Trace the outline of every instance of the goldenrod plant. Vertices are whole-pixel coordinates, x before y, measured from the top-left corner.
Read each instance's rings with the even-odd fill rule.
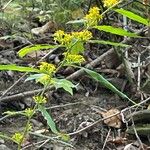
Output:
[[[84,29],[81,31],[67,33],[63,30],[59,30],[54,33],[54,38],[56,45],[43,44],[39,44],[28,46],[20,50],[17,54],[21,57],[25,57],[24,56],[31,52],[40,50],[56,48],[61,47],[65,48],[64,54],[64,59],[57,65],[52,64],[47,62],[42,62],[36,67],[30,67],[18,66],[14,64],[12,65],[0,65],[0,70],[10,70],[24,72],[31,74],[27,77],[26,82],[30,80],[34,80],[38,83],[41,83],[44,87],[43,92],[38,94],[32,98],[36,105],[32,108],[29,108],[19,113],[27,117],[27,121],[26,126],[23,132],[18,132],[11,136],[13,137],[8,137],[4,134],[0,134],[0,137],[8,139],[13,141],[18,144],[18,150],[20,150],[23,142],[32,129],[31,119],[35,113],[39,110],[46,120],[48,125],[52,132],[52,133],[56,134],[58,138],[61,138],[61,140],[69,140],[69,135],[62,133],[57,129],[55,124],[51,116],[47,111],[44,105],[48,100],[44,95],[45,90],[51,86],[55,87],[56,89],[61,88],[73,95],[73,88],[78,87],[74,83],[64,78],[57,78],[56,74],[62,67],[69,66],[73,66],[84,70],[88,74],[95,80],[99,82],[106,87],[123,98],[130,101],[132,104],[137,104],[129,98],[115,87],[103,77],[99,74],[92,70],[85,68],[80,65],[85,61],[84,54],[85,49],[83,44],[88,43],[108,44],[114,46],[124,47],[128,47],[132,45],[128,45],[110,41],[98,40],[94,40],[94,37],[91,31],[92,28],[118,35],[123,36],[127,36],[137,38],[141,38],[134,33],[126,32],[123,28],[119,28],[111,26],[103,25],[99,25],[99,21],[103,18],[105,13],[110,9],[115,11],[126,16],[127,17],[145,25],[149,25],[149,20],[135,14],[130,11],[119,9],[113,8],[123,1],[115,0],[104,0],[104,6],[108,8],[105,12],[101,13],[99,7],[94,7],[90,9],[88,13],[84,18],[80,20],[84,25]],[[13,115],[18,114],[18,112],[7,112],[7,114]],[[77,21],[73,21],[69,23],[77,23]]]
[[[109,8],[110,7],[111,7],[119,3],[121,1],[119,0],[104,0],[104,6]]]

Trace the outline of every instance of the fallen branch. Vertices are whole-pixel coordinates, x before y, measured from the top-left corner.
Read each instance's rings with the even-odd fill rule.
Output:
[[[9,96],[7,96],[3,98],[0,99],[0,102],[4,102],[12,100],[16,100],[21,99],[23,100],[24,97],[28,97],[34,95],[43,91],[43,87],[42,89],[40,89],[32,91],[25,92]],[[85,66],[86,68],[91,69],[93,68],[98,64],[108,55],[112,54],[114,51],[114,49],[112,48],[110,49],[106,52],[100,56],[96,59],[91,62]],[[66,79],[71,80],[75,79],[84,73],[83,69],[81,69],[77,71],[67,77]],[[130,38],[126,38],[120,43],[127,43],[132,41],[134,39]],[[136,33],[139,34],[143,32],[144,30],[145,29],[142,29]],[[53,86],[50,87],[45,90],[46,91],[47,91],[54,88]],[[5,93],[6,95],[6,92]]]
[[[24,97],[28,97],[34,95],[35,95],[43,91],[43,88],[41,89],[30,91],[25,92],[16,94],[15,95],[7,96],[3,98],[0,99],[0,102],[4,102],[12,100],[16,100],[20,99],[18,100],[23,100]],[[109,50],[105,53],[103,54],[93,61],[85,66],[87,68],[92,68],[94,67],[108,55],[109,55],[115,51],[112,49]],[[84,73],[83,69],[81,69],[77,71],[67,77],[68,80],[72,80],[75,79]],[[51,88],[51,91],[54,87],[52,86],[48,88],[47,87],[46,91],[50,90]]]
[[[98,120],[93,123],[92,123],[88,126],[86,126],[86,127],[76,131],[68,134],[68,135],[73,136],[78,134],[88,129],[90,129],[90,128],[95,126],[101,122],[112,117],[120,114],[123,115],[123,111],[124,112],[128,110],[132,110],[131,109],[137,106],[139,106],[149,101],[150,101],[150,97],[141,102],[137,104],[133,105],[130,107],[124,109],[120,112],[116,113],[104,118],[102,118]]]
[[[12,88],[13,90],[13,86],[14,88],[25,76],[29,73],[24,73],[15,83],[6,90],[4,92],[0,98],[0,99],[4,97]],[[47,54],[38,61],[37,64],[41,62],[43,60],[49,55],[55,51],[57,50],[57,48],[53,48],[55,49],[50,50]],[[34,67],[34,66],[33,65],[33,67]]]

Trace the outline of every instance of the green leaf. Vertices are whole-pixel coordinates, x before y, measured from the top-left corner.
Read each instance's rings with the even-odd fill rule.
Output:
[[[84,43],[81,41],[77,41],[73,47],[71,49],[70,53],[73,54],[77,54],[85,52],[84,51]]]
[[[111,42],[111,41],[97,40],[90,40],[87,42],[91,43],[95,43],[107,45],[117,46],[124,47],[129,47],[130,45],[125,44],[121,43]]]
[[[134,104],[137,104],[135,102],[128,98],[125,94],[120,91],[113,85],[102,76],[96,72],[92,71],[93,70],[85,69],[84,67],[84,71],[88,74],[95,80],[102,84],[104,86],[109,89],[115,93],[119,96],[123,98],[124,99],[126,99],[130,101]]]
[[[45,86],[51,85],[51,77],[49,75],[41,73],[42,74],[34,74],[29,76],[25,81],[35,80],[37,84],[38,82],[44,85]],[[50,78],[46,78],[45,80],[45,76],[48,76]]]
[[[39,72],[39,70],[34,68],[29,67],[17,66],[14,64],[10,65],[0,65],[0,70],[10,70],[14,71],[27,72]]]
[[[70,93],[72,96],[73,94],[73,90],[71,89],[76,88],[77,85],[74,85],[71,81],[64,79],[59,79],[53,78],[54,83],[53,83],[57,90],[57,88],[62,88],[66,91]]]
[[[38,105],[38,110],[40,111],[47,122],[47,123],[50,128],[52,132],[58,135],[59,133],[59,132],[56,127],[55,123],[50,115],[47,111],[44,106],[40,105]]]
[[[36,80],[42,77],[44,74],[32,74],[34,75],[30,75],[25,81]]]
[[[150,24],[148,23],[150,22],[146,19],[130,11],[122,9],[116,9],[113,11],[117,11],[116,12],[121,14],[133,20],[143,24],[146,25]]]
[[[121,28],[118,28],[110,26],[103,25],[101,26],[96,26],[92,27],[95,28],[101,31],[103,31],[118,35],[122,36],[135,37],[141,37],[139,36],[138,35],[134,33],[128,32]]]
[[[32,45],[25,47],[18,51],[18,53],[20,57],[23,57],[27,54],[31,52],[45,49],[50,49],[60,47],[58,45],[54,45],[44,44],[38,44],[36,45]]]

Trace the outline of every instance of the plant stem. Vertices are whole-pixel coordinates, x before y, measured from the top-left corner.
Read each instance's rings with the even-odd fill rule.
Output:
[[[72,47],[68,47],[67,50],[66,54],[63,60],[59,66],[57,67],[56,72],[65,64],[66,60],[67,57],[71,50],[71,48],[80,40],[76,40],[71,46]]]
[[[32,115],[29,116],[24,130],[22,139],[21,140],[18,145],[18,150],[21,150],[21,146],[27,134],[28,134],[30,122],[32,117],[34,114],[34,113],[36,110],[38,106],[38,104],[36,104],[33,109],[33,111]]]

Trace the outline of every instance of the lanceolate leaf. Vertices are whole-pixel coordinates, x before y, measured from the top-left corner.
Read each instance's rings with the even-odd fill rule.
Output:
[[[27,54],[31,52],[46,49],[44,50],[49,49],[60,47],[58,45],[54,45],[44,44],[38,44],[36,45],[32,45],[25,47],[20,50],[19,51],[18,53],[20,57],[23,57]]]
[[[137,35],[137,34],[125,31],[124,29],[110,26],[103,25],[101,26],[94,26],[94,28],[98,29],[98,30],[107,32],[118,35],[122,36],[135,37],[141,37]]]
[[[0,65],[0,70],[10,70],[14,71],[27,72],[39,72],[39,70],[34,68],[29,67],[17,66],[14,64],[10,65]]]
[[[84,67],[85,72],[90,75],[93,79],[97,81],[107,88],[114,92],[115,93],[119,96],[123,98],[124,99],[126,99],[130,101],[134,104],[137,104],[135,102],[128,98],[125,94],[120,91],[108,81],[102,76],[96,72],[92,71],[93,70],[85,69]]]
[[[38,105],[38,107],[39,111],[40,111],[47,122],[48,125],[53,133],[58,134],[59,134],[59,132],[56,127],[55,123],[50,115],[47,111],[44,106],[40,105]]]
[[[148,25],[149,24],[148,20],[138,15],[133,13],[133,12],[127,10],[121,9],[115,9],[116,12],[121,14],[131,19],[132,20],[136,21],[145,25]]]
[[[130,45],[125,44],[121,43],[111,42],[111,41],[97,40],[90,40],[87,42],[91,43],[95,43],[107,45],[117,46],[124,47],[129,47]]]

